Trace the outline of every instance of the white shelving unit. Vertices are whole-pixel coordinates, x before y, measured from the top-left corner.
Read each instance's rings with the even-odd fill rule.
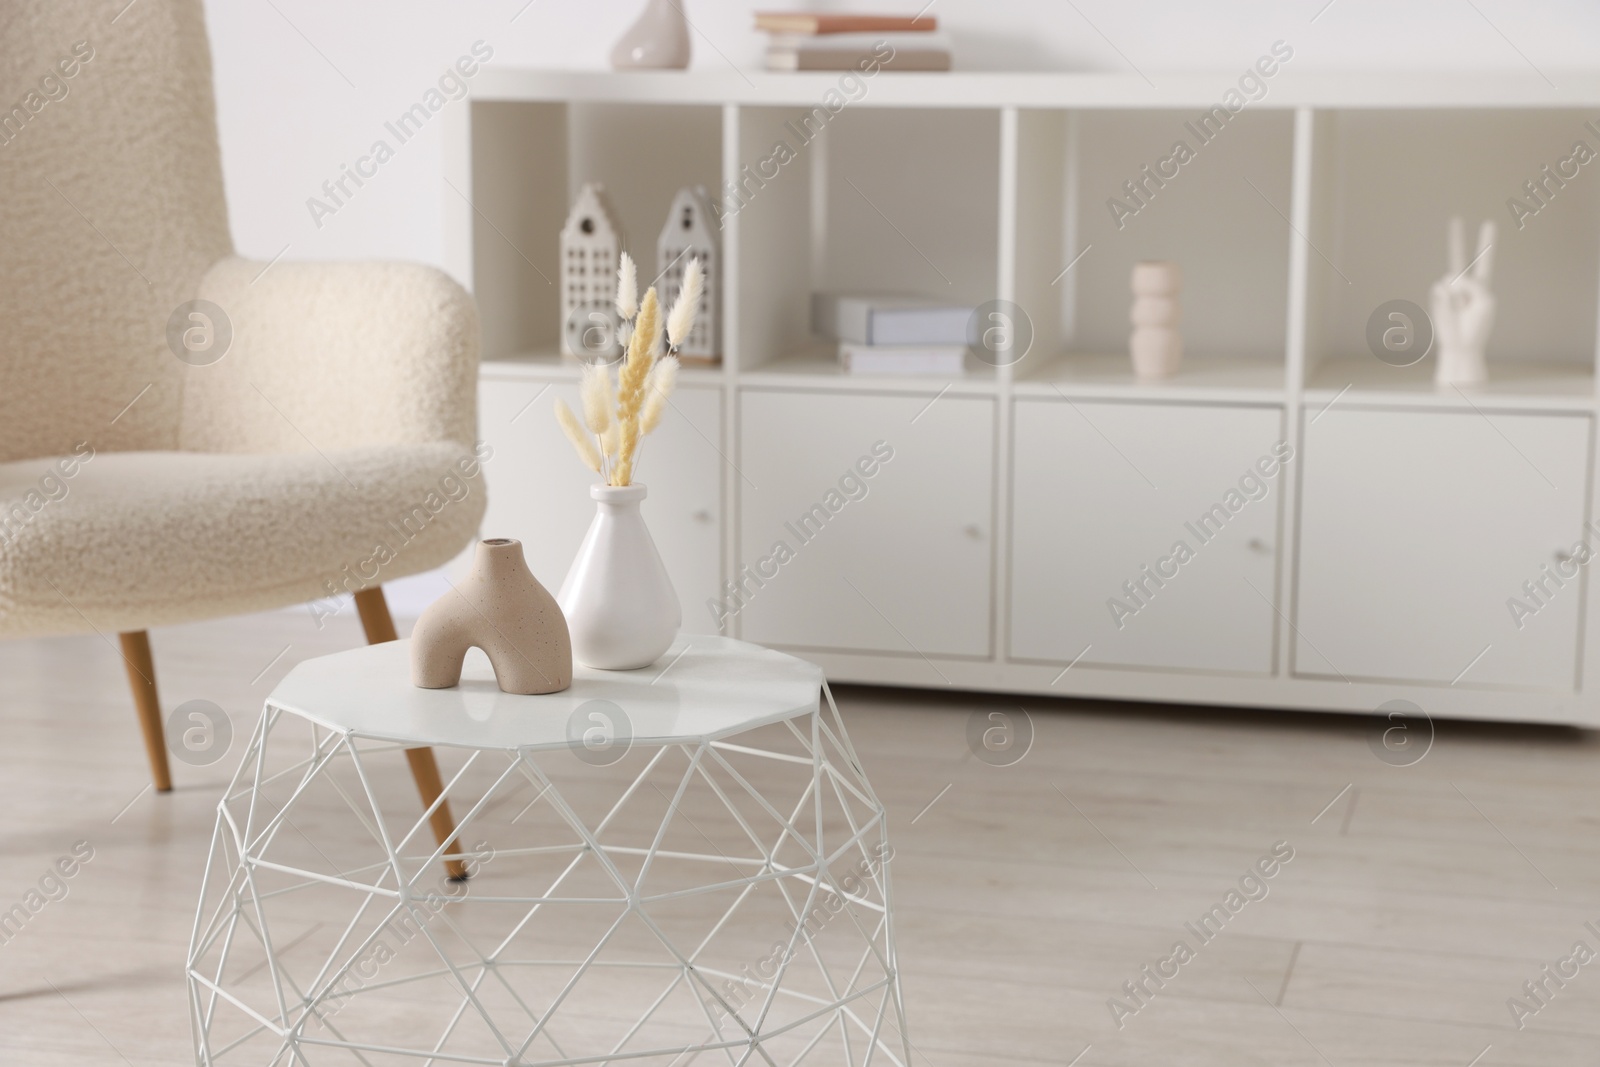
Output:
[[[1365,712],[1404,698],[1434,716],[1600,724],[1600,650],[1586,567],[1566,560],[1593,517],[1600,233],[1600,161],[1581,168],[1519,229],[1505,202],[1591,134],[1600,77],[1454,76],[1292,77],[1287,68],[1119,225],[1107,205],[1221,99],[1234,75],[1141,78],[1044,74],[878,74],[835,113],[839,75],[484,71],[469,107],[446,110],[445,248],[451,270],[476,293],[484,324],[480,433],[494,446],[488,530],[522,538],[540,579],[558,584],[590,518],[587,478],[554,428],[549,402],[575,392],[576,367],[558,357],[557,231],[581,182],[603,182],[629,248],[645,263],[675,190],[701,183],[722,197],[722,365],[686,370],[674,410],[641,458],[647,515],[684,602],[685,627],[781,646],[824,664],[830,679],[979,690]],[[1021,362],[952,379],[845,376],[809,330],[809,295],[818,290],[893,289],[971,302],[1010,300],[1027,312],[1036,340]],[[1435,388],[1431,361],[1394,369],[1365,352],[1366,318],[1386,299],[1426,300],[1442,269],[1449,215],[1497,221],[1492,381],[1478,388]],[[1129,268],[1151,257],[1183,264],[1185,363],[1160,384],[1135,382],[1126,355]],[[1208,538],[1193,526],[1216,503],[1229,518]],[[1249,472],[1285,446],[1293,457],[1258,482]],[[852,476],[876,445],[894,455]],[[828,521],[796,527],[819,504]]]

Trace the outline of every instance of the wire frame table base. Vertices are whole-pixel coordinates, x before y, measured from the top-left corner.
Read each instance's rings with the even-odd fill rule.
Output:
[[[560,1064],[909,1065],[910,1055],[895,959],[885,813],[859,764],[831,695],[824,686],[825,707],[741,735],[683,743],[539,750],[438,749],[470,881],[451,882],[409,783],[397,745],[315,725],[268,704],[219,810],[187,964],[198,1065],[473,1064],[531,1067]]]

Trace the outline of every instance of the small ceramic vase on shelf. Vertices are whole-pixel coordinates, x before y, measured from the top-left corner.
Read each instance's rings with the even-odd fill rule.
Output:
[[[482,648],[492,664],[500,690],[523,695],[551,693],[567,689],[572,683],[572,643],[559,605],[528,569],[519,540],[500,538],[479,541],[470,575],[424,611],[413,630],[410,647],[412,683],[421,688],[449,688],[458,685],[468,647]]]
[[[655,662],[674,641],[682,621],[680,603],[640,512],[640,503],[646,498],[646,486],[638,483],[625,486],[593,485],[590,492],[598,510],[557,597],[570,627],[575,658],[584,665],[597,669],[626,670],[641,668]]]
[[[691,57],[691,43],[686,16],[679,5],[683,0],[648,0],[645,9],[614,46],[610,56],[612,69],[687,69]]]
[[[1168,261],[1142,261],[1133,266],[1131,283],[1134,299],[1130,312],[1130,320],[1134,328],[1130,336],[1130,354],[1136,379],[1147,381],[1163,379],[1176,374],[1182,358],[1182,339],[1178,329],[1181,319],[1180,293],[1182,281],[1181,269],[1177,263]]]

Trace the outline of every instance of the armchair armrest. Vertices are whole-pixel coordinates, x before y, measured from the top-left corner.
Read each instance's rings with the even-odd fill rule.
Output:
[[[228,348],[216,362],[186,367],[179,441],[183,450],[266,453],[449,441],[471,446],[476,430],[476,377],[479,348],[478,320],[472,298],[443,272],[422,265],[390,262],[264,263],[229,257],[214,263],[201,281],[198,297],[219,307],[232,334]],[[220,340],[222,321],[212,325]]]

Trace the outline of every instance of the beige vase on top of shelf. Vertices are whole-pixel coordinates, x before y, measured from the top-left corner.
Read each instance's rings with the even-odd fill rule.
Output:
[[[680,5],[684,0],[647,0],[646,7],[636,20],[616,43],[610,55],[611,66],[617,70],[642,69],[687,69],[691,56],[691,44],[687,19]]]

